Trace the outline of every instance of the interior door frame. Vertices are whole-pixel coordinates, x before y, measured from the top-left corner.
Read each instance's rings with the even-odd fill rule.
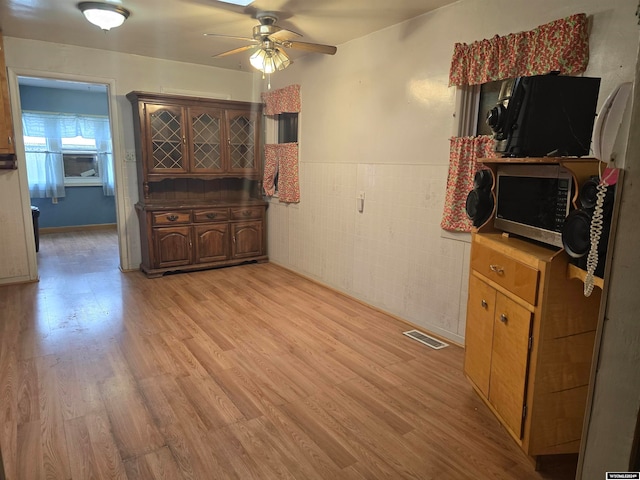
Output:
[[[127,227],[125,175],[124,168],[124,161],[116,161],[125,158],[124,145],[122,139],[121,127],[122,123],[118,117],[119,112],[116,100],[116,81],[111,78],[58,73],[19,68],[7,67],[15,140],[16,153],[21,197],[21,203],[24,207],[23,216],[25,220],[25,225],[31,225],[30,196],[28,187],[27,170],[23,137],[22,120],[22,111],[19,93],[19,77],[29,77],[94,84],[106,85],[109,111],[109,117],[112,139],[114,171],[116,215],[116,221],[118,237],[120,269],[124,271],[130,270],[131,253],[129,248]],[[34,248],[28,248],[29,280],[38,281],[38,273],[37,260],[34,242]],[[29,228],[25,228],[25,239],[28,243],[33,241],[33,236]]]

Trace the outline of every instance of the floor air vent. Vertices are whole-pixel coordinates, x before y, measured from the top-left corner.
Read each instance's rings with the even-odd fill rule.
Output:
[[[441,349],[449,345],[435,338],[416,330],[411,330],[409,331],[403,332],[403,334],[434,349]]]

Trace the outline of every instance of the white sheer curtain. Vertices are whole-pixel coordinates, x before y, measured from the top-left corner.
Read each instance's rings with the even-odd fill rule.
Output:
[[[58,121],[52,117],[33,116],[27,113],[23,114],[23,127],[25,136],[44,138],[45,143],[25,143],[26,157],[30,195],[34,198],[59,198],[65,196],[64,183],[64,173],[62,155],[60,126]]]
[[[71,114],[23,111],[23,130],[25,137],[45,138],[45,144],[36,144],[25,141],[25,145],[30,195],[35,198],[64,197],[64,171],[62,151],[62,139],[69,139],[79,137],[95,140],[100,172],[103,184],[104,195],[114,195],[114,182],[112,145],[109,121],[108,117]]]
[[[115,196],[114,173],[111,135],[110,126],[108,118],[103,118],[99,119],[94,117],[93,119],[94,137],[98,156],[99,168],[101,173],[103,189],[104,194],[108,196]]]

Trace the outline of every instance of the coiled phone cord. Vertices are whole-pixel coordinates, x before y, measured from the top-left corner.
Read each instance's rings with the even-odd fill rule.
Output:
[[[587,272],[584,285],[584,296],[589,297],[593,291],[594,285],[594,274],[599,260],[598,247],[603,229],[603,207],[608,185],[605,180],[601,180],[597,186],[596,198],[596,202],[590,225],[590,249],[587,258]]]

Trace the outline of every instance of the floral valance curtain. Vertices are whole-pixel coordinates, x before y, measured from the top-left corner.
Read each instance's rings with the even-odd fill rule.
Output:
[[[265,115],[277,115],[283,113],[296,113],[301,111],[300,89],[300,85],[295,84],[274,91],[262,93],[262,99],[265,105],[264,112]]]
[[[472,222],[466,214],[466,199],[468,194],[473,188],[474,177],[479,167],[477,162],[477,158],[485,158],[494,156],[494,142],[491,136],[477,136],[475,137],[451,137],[450,142],[450,148],[449,171],[446,190],[445,205],[441,224],[441,228],[448,231],[467,232],[471,231]]]
[[[69,114],[25,111],[22,116],[23,126],[23,132],[26,137],[45,138],[45,146],[25,144],[29,186],[31,196],[35,198],[60,198],[65,196],[62,139],[66,139],[80,137],[95,140],[97,156],[105,195],[114,195],[114,177],[112,155],[112,146],[109,117]]]
[[[265,194],[272,197],[276,191],[275,180],[278,177],[278,196],[280,202],[293,203],[298,203],[300,200],[298,143],[284,143],[280,144],[265,144],[265,165],[263,183]],[[301,110],[300,85],[295,84],[276,90],[262,93],[262,98],[265,105],[264,111],[265,115],[278,115],[284,113],[299,113]]]
[[[588,20],[585,14],[580,13],[545,24],[529,31],[494,37],[469,44],[457,43],[454,48],[449,77],[449,86],[475,85],[508,78],[546,74],[552,72],[559,72],[566,75],[578,75],[586,70],[589,56],[588,33]]]

